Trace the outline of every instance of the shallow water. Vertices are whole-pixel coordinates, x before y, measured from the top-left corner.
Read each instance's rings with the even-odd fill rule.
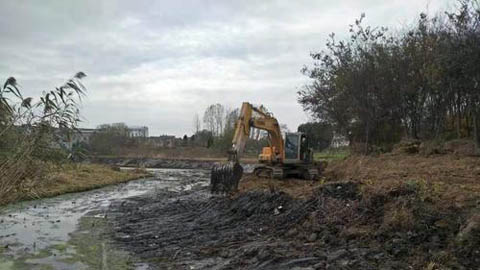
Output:
[[[63,257],[49,254],[43,257],[41,253],[55,245],[63,245],[70,239],[69,235],[76,230],[80,218],[89,215],[104,217],[106,210],[112,201],[139,195],[149,192],[153,192],[157,189],[167,189],[173,191],[189,190],[196,185],[208,185],[209,171],[203,170],[175,169],[147,169],[155,175],[150,178],[131,181],[127,183],[118,184],[90,191],[61,195],[56,197],[17,203],[4,207],[0,209],[0,269],[12,269],[10,260],[23,258],[25,263],[31,263],[37,265],[49,265],[51,269],[82,269],[85,265],[77,264],[66,264]],[[75,253],[74,248],[68,247],[66,254]]]

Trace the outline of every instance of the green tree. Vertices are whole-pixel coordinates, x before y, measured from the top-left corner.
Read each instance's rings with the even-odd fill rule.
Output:
[[[91,136],[90,141],[90,146],[92,151],[97,154],[115,154],[119,149],[127,146],[132,143],[128,135],[128,128],[126,124],[122,123],[115,123],[113,124],[103,124],[98,126],[96,132]]]
[[[302,124],[298,127],[298,132],[302,132],[306,134],[308,138],[310,147],[312,147],[314,150],[321,151],[329,147],[333,137],[333,128],[330,124],[323,122],[310,122]]]

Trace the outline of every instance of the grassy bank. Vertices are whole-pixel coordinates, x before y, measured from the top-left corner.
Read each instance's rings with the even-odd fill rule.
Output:
[[[108,166],[95,164],[69,164],[57,165],[50,163],[43,163],[43,175],[29,181],[24,181],[22,186],[17,187],[7,194],[0,195],[0,205],[4,205],[12,202],[24,200],[35,199],[55,196],[67,193],[84,191],[102,187],[107,185],[125,182],[131,180],[141,178],[148,175],[144,170],[137,170],[121,171],[115,170]]]
[[[348,147],[344,148],[339,148],[333,149],[335,148],[329,148],[321,152],[314,153],[314,160],[319,161],[328,161],[328,162],[332,161],[341,160],[346,158],[350,155],[350,151]]]

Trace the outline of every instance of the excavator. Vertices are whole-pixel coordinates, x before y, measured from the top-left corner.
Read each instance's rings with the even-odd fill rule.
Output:
[[[309,180],[316,180],[319,175],[319,165],[313,161],[313,153],[312,149],[308,147],[308,139],[306,135],[300,132],[292,133],[286,133],[283,139],[279,124],[277,120],[272,114],[254,106],[248,102],[244,102],[241,108],[239,117],[235,124],[235,130],[232,142],[232,148],[228,152],[228,161],[226,164],[213,166],[211,172],[210,187],[212,193],[230,193],[236,191],[240,180],[243,174],[243,168],[240,164],[240,160],[244,151],[247,142],[253,127],[267,132],[269,145],[263,148],[261,153],[258,158],[259,166],[256,166],[253,172],[256,176],[277,179],[293,176]]]

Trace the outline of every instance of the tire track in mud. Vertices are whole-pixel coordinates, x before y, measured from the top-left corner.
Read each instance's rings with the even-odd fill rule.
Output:
[[[431,202],[420,200],[418,192],[407,185],[387,193],[380,193],[372,197],[363,197],[358,182],[329,182],[314,191],[312,196],[306,199],[296,199],[285,193],[273,191],[253,191],[241,193],[231,198],[210,195],[206,186],[186,191],[176,191],[160,190],[155,193],[130,198],[112,203],[108,212],[112,228],[110,235],[117,245],[150,265],[151,269],[301,269],[420,269],[439,254],[450,254],[452,269],[467,269],[477,261],[473,258],[467,259],[456,251],[458,247],[446,245],[457,233],[454,227],[435,225],[438,220],[450,220],[457,213],[453,210],[443,211],[433,208]],[[416,223],[406,229],[385,227],[383,223],[388,210],[384,205],[393,202],[409,202],[414,209]]]
[[[311,212],[316,201],[295,200],[283,192],[251,192],[242,194],[232,199],[213,196],[204,188],[194,191],[175,193],[163,191],[154,195],[131,198],[111,205],[109,215],[113,224],[113,238],[124,248],[150,263],[154,269],[291,269],[295,267],[315,267],[310,269],[323,269],[328,260],[334,260],[343,258],[349,255],[344,246],[332,244],[326,249],[300,236],[296,228]]]

